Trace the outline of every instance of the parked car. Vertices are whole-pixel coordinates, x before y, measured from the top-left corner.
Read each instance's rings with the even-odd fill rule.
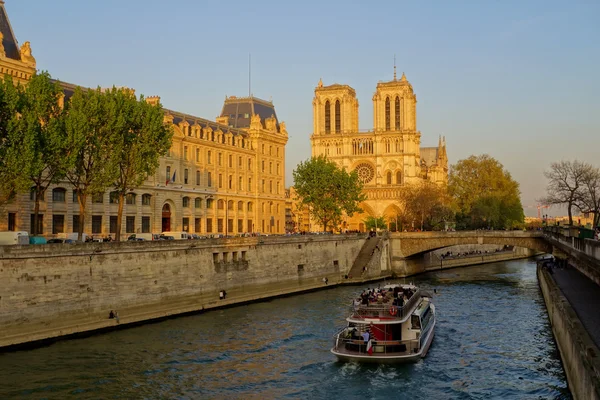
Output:
[[[28,232],[22,231],[8,231],[4,232],[0,232],[0,245],[22,245],[29,244],[29,236]]]
[[[72,239],[58,238],[48,239],[47,242],[49,244],[54,244],[58,243],[69,244],[76,244],[79,242],[77,241]]]
[[[29,239],[29,244],[46,244],[47,242],[46,238],[45,238],[42,236],[30,236]]]

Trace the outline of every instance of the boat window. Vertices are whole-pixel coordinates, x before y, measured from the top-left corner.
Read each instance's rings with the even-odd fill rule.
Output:
[[[420,319],[418,315],[412,315],[411,320],[411,329],[421,329]]]

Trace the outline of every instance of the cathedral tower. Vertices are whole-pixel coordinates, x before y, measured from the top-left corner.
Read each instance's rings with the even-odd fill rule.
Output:
[[[314,124],[313,131],[314,135],[322,135],[339,134],[349,132],[358,131],[358,103],[355,90],[347,85],[334,84],[327,86],[323,86],[323,82],[320,80],[315,91],[315,97],[313,101],[313,120]]]

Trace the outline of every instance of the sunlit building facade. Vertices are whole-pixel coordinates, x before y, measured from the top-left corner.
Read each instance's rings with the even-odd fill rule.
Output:
[[[403,186],[426,180],[440,184],[446,184],[448,175],[448,162],[445,139],[440,136],[437,147],[421,147],[421,134],[417,129],[417,99],[412,86],[404,74],[397,80],[395,71],[392,81],[378,83],[372,99],[374,120],[372,130],[359,130],[359,106],[355,91],[351,86],[339,84],[325,85],[320,81],[314,91],[313,108],[313,133],[311,137],[312,156],[324,155],[348,171],[356,170],[362,182],[367,199],[360,205],[364,212],[344,219],[342,228],[349,230],[364,230],[364,220],[368,216],[393,220],[401,213],[402,206],[399,200]]]
[[[174,132],[172,148],[160,161],[160,167],[139,188],[126,195],[121,228],[122,239],[133,233],[189,232],[204,235],[235,235],[249,233],[280,234],[285,232],[285,148],[288,138],[285,123],[278,120],[273,103],[253,97],[227,97],[220,116],[214,121],[164,108],[166,124],[172,125]],[[42,216],[38,222],[38,231],[48,237],[78,231],[80,217],[76,194],[67,182],[49,186],[39,209]],[[28,42],[19,47],[8,18],[3,2],[0,0],[0,74],[10,74],[16,82],[26,84],[34,72],[36,65]],[[84,232],[96,236],[114,236],[117,222],[118,196],[108,190],[89,199],[86,208]],[[0,230],[31,231],[33,221],[34,193],[24,193],[1,207]],[[65,95],[64,101],[68,101],[77,85],[61,82]],[[161,98],[154,96],[146,99],[149,103],[159,104]]]

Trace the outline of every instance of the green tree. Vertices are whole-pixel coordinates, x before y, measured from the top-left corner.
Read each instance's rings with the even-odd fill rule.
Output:
[[[354,212],[361,212],[359,204],[367,198],[362,192],[362,185],[355,170],[349,173],[335,164],[324,156],[319,156],[300,163],[293,173],[295,188],[302,205],[308,206],[311,212],[321,223],[325,231],[331,222],[340,221],[343,213],[351,217]]]
[[[65,126],[67,137],[67,157],[68,165],[66,177],[76,191],[79,205],[79,222],[78,237],[81,241],[85,221],[86,201],[92,195],[102,193],[114,183],[117,172],[117,167],[112,156],[114,149],[112,130],[116,124],[117,112],[115,103],[109,101],[108,96],[99,89],[93,90],[84,90],[77,88],[66,109]]]
[[[66,135],[64,127],[64,115],[60,106],[59,101],[63,94],[60,85],[52,81],[50,76],[46,71],[33,76],[26,87],[21,92],[22,99],[20,112],[21,116],[16,126],[19,138],[14,141],[19,149],[22,172],[28,179],[35,197],[33,217],[32,235],[41,234],[37,231],[38,225],[40,203],[49,185],[60,181],[64,176],[66,165]]]
[[[505,170],[501,163],[488,155],[472,156],[459,162],[451,167],[448,189],[457,207],[457,227],[462,228],[478,228],[482,227],[497,228],[510,228],[523,223],[524,215],[520,199],[519,184],[513,180],[509,172]]]
[[[0,205],[14,198],[15,194],[26,189],[28,185],[26,176],[23,172],[20,160],[20,150],[18,145],[19,135],[19,117],[23,98],[22,94],[23,86],[15,86],[11,76],[5,75],[3,80],[0,78]]]
[[[112,153],[113,162],[117,167],[117,175],[114,184],[115,190],[118,194],[118,207],[116,241],[120,240],[124,199],[127,193],[140,186],[149,175],[154,173],[159,165],[159,158],[165,154],[171,146],[173,131],[171,127],[164,124],[164,114],[160,105],[152,105],[146,102],[143,96],[138,100],[132,91],[113,88],[107,95],[108,101],[113,103],[116,108],[116,116],[111,134],[114,149]]]
[[[454,212],[451,207],[451,200],[447,192],[447,188],[429,181],[423,181],[423,182],[406,186],[402,191],[401,198],[407,219],[412,221],[416,221],[420,224],[421,230],[426,229],[440,229],[444,223],[453,219]]]
[[[387,225],[384,216],[380,217],[376,218],[377,217],[368,216],[364,221],[367,231],[375,230],[373,231],[375,231],[386,228]]]

